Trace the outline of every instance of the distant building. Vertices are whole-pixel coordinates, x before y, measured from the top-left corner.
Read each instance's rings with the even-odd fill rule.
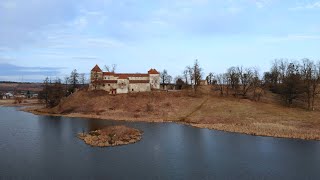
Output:
[[[125,73],[103,72],[97,64],[91,71],[91,75],[90,90],[104,90],[112,94],[119,94],[139,92],[145,92],[153,90],[160,90],[160,73],[155,69],[151,69],[145,74],[135,73],[133,74]]]
[[[14,97],[15,96],[11,93],[5,93],[2,98],[3,99],[10,99]]]

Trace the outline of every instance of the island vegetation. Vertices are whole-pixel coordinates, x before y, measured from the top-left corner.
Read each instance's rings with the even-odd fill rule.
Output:
[[[142,132],[140,130],[123,126],[111,126],[98,130],[92,131],[88,133],[80,133],[78,134],[78,138],[82,139],[85,143],[92,146],[101,147],[117,146],[131,144],[135,143],[141,140],[142,136]]]

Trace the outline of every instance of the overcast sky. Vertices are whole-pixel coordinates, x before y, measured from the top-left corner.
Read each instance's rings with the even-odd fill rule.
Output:
[[[278,58],[300,59],[305,57],[313,59],[320,59],[320,1],[312,0],[156,0],[150,1],[140,0],[0,0],[0,80],[29,81],[41,81],[46,76],[57,77],[63,77],[73,69],[88,73],[94,65],[117,64],[119,72],[147,72],[151,67],[160,70],[167,69],[173,76],[181,74],[185,66],[193,63],[195,59],[199,60],[206,73],[210,72],[221,73],[228,67],[238,65],[258,67],[262,72],[268,69],[272,60]]]

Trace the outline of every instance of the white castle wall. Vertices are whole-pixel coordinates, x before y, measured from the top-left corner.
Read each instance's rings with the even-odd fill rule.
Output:
[[[151,91],[150,84],[148,83],[135,83],[133,84],[129,84],[129,91],[130,93],[139,92],[144,92]]]

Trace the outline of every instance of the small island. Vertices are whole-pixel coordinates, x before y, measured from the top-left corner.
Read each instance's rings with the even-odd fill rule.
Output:
[[[111,126],[98,130],[92,131],[88,133],[80,133],[78,134],[78,138],[82,139],[86,144],[96,147],[102,147],[117,146],[131,144],[135,143],[141,140],[142,136],[142,131],[141,131],[137,129],[131,128],[121,125],[122,126]]]

